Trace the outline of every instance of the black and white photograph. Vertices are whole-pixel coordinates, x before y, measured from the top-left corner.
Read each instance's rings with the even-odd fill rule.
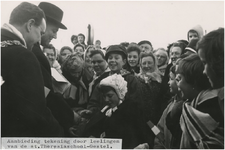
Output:
[[[6,1],[1,1],[1,124],[1,149],[224,149],[224,1],[89,1]]]

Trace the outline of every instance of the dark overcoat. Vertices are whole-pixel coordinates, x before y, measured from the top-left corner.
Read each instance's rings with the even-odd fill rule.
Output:
[[[142,98],[141,91],[141,87],[140,83],[136,77],[129,72],[127,71],[128,72],[121,73],[121,74],[125,81],[127,81],[127,85],[128,91],[126,94],[126,99],[128,99],[132,101],[137,102],[138,106],[141,104],[139,103]],[[94,114],[99,111],[106,105],[103,99],[103,97],[100,91],[99,90],[99,84],[101,80],[109,76],[110,72],[105,72],[99,77],[98,81],[95,86],[95,88],[94,88],[90,98],[89,101],[87,108],[92,111],[93,111],[93,115]]]
[[[32,51],[38,60],[39,64],[40,64],[41,68],[42,75],[44,79],[44,86],[50,89],[50,91],[47,97],[46,98],[47,102],[47,106],[49,107],[52,112],[54,116],[58,121],[63,128],[64,128],[66,136],[67,135],[69,135],[68,130],[69,132],[69,128],[73,126],[74,116],[73,112],[69,106],[63,98],[63,97],[61,94],[57,93],[55,93],[53,89],[52,82],[51,70],[50,65],[46,57],[42,51],[39,44],[37,44],[39,43],[35,44],[32,50]]]
[[[90,120],[86,126],[84,134],[86,136],[92,136],[99,137],[103,136],[103,138],[115,138],[122,139],[122,148],[125,149],[132,149],[139,145],[139,144],[148,143],[151,149],[153,147],[153,143],[154,137],[153,133],[149,127],[148,127],[146,122],[144,121],[140,111],[136,103],[129,100],[125,100],[121,105],[119,105],[117,110],[113,113],[111,117],[108,117],[104,114],[107,110],[104,112],[99,112]]]
[[[1,42],[6,41],[12,41],[16,40],[18,44],[1,45],[1,75],[4,81],[5,81],[1,87],[1,137],[44,137],[51,136],[51,137],[63,135],[63,130],[46,105],[44,90],[44,83],[41,71],[40,66],[36,57],[30,50],[26,49],[23,45],[25,45],[19,37],[5,29],[1,29]]]

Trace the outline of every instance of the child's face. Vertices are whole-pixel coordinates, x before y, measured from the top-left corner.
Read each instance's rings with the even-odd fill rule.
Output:
[[[84,54],[84,51],[82,47],[81,46],[77,46],[74,51],[74,52],[79,54],[80,56]]]
[[[62,51],[60,55],[61,55],[62,62],[64,62],[68,56],[72,54],[70,50],[66,49]]]
[[[125,64],[126,63],[126,59],[122,59],[124,58],[119,54],[110,54],[107,61],[108,63],[109,69],[113,72],[120,72],[118,71],[122,70],[122,68]]]
[[[129,65],[132,67],[133,67],[137,66],[138,62],[138,57],[139,59],[138,54],[136,51],[131,51],[133,52],[128,53],[128,57],[127,57]]]
[[[178,83],[177,86],[178,84],[178,88],[180,88],[182,94],[182,98],[183,97],[186,99],[192,100],[195,96],[194,94],[194,90],[192,85],[186,82],[186,81],[185,77],[181,74],[177,74],[176,77],[176,79]]]
[[[120,100],[117,94],[112,90],[108,91],[108,92],[103,94],[103,97],[105,101],[109,107],[113,108],[117,106],[118,106]]]
[[[84,41],[84,37],[82,36],[78,36],[78,42],[82,44]]]
[[[191,41],[193,39],[198,39],[198,34],[195,32],[189,32],[188,35],[188,40]]]
[[[174,75],[171,71],[169,75],[170,79],[169,77],[169,82],[168,83],[170,88],[170,92],[174,94],[178,93],[178,87],[176,82],[175,73]]]

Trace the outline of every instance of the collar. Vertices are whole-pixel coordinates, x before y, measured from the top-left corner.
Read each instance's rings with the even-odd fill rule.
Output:
[[[18,30],[12,25],[8,23],[4,23],[2,27],[2,28],[7,30],[13,33],[19,37],[23,42],[25,47],[27,48],[26,42],[24,38],[23,37],[22,33]]]
[[[106,106],[100,111],[103,113],[105,112],[105,114],[107,117],[111,117],[113,112],[115,112],[117,110],[119,105],[124,101],[120,100],[118,105],[112,108],[108,109],[109,107],[108,105]],[[108,110],[107,109],[108,109]],[[107,111],[106,110],[107,110]],[[105,111],[106,111],[106,112]]]
[[[40,45],[41,50],[43,51],[43,47],[44,46]]]

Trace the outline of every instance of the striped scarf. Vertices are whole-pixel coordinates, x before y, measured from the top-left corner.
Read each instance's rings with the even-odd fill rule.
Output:
[[[214,120],[208,113],[204,113],[197,110],[196,108],[197,104],[201,103],[207,99],[217,96],[217,92],[214,90],[210,91],[204,91],[200,93],[196,99],[191,104],[191,106],[189,103],[185,102],[183,106],[182,113],[180,121],[181,128],[183,132],[181,140],[181,143],[180,148],[193,148],[193,145],[190,144],[194,144],[197,148],[202,149],[210,148],[210,146],[215,146],[219,148],[224,148],[224,142],[223,129],[219,128],[219,123]]]

